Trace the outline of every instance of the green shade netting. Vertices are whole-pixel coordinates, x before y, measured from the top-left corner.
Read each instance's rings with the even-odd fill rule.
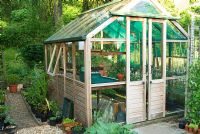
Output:
[[[114,21],[113,23],[106,27],[103,31],[105,35],[105,38],[126,38],[126,29],[125,31],[126,26],[125,19],[121,17],[121,19],[119,20]],[[167,39],[170,40],[187,40],[187,38],[172,24],[169,20],[167,23]],[[142,41],[142,22],[137,21],[131,21],[130,25],[131,29],[131,41],[138,42],[139,40]],[[152,40],[155,41],[161,41],[162,33],[162,24],[153,22],[152,27]],[[148,22],[147,24],[147,31],[148,29]],[[148,34],[148,31],[147,32]],[[148,35],[147,36],[148,38]]]

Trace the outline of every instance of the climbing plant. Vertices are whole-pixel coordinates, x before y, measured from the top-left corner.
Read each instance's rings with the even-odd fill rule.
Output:
[[[200,98],[200,59],[197,60],[199,61],[194,62],[191,66],[189,70],[189,78],[188,80],[189,84],[189,88],[188,97],[187,106],[188,110],[187,117],[192,123],[199,124],[200,122],[200,100],[199,102]]]

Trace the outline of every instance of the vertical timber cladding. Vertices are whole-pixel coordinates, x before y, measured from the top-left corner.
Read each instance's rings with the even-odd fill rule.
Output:
[[[127,25],[126,29],[127,33],[126,40],[126,64],[127,62],[126,69],[126,92],[126,97],[127,95],[126,104],[126,121],[128,124],[133,123],[144,121],[146,120],[146,19],[144,18],[131,18],[127,17]],[[130,39],[130,21],[141,21],[142,23],[143,31],[143,35],[142,46],[143,44],[142,51],[143,64],[142,67],[142,77],[143,77],[141,81],[130,81]]]
[[[149,86],[148,93],[148,118],[149,120],[158,118],[163,117],[165,117],[165,113],[166,97],[166,38],[167,24],[166,20],[161,20],[149,19],[149,43],[148,41],[149,55],[149,64],[148,71],[149,75],[148,86]],[[152,80],[152,58],[152,22],[162,23],[162,48],[162,57],[161,61],[162,67],[162,77],[163,78],[159,79]]]
[[[87,109],[86,100],[86,95],[85,84],[81,82],[77,81],[75,81],[75,89],[74,104],[74,116],[78,121],[82,123],[86,126],[87,126],[86,107]]]
[[[150,94],[149,106],[150,110],[149,108],[149,120],[158,118],[166,116],[164,115],[165,111],[165,94],[164,96],[165,92],[165,84],[164,86],[165,82],[163,80],[159,80],[161,81],[157,81],[159,82],[157,83],[153,81],[152,82],[150,85],[149,96]]]

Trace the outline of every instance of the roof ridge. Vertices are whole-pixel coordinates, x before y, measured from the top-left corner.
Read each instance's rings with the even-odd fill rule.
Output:
[[[79,15],[83,15],[92,11],[94,11],[101,8],[114,4],[119,3],[117,2],[125,1],[123,0],[114,0],[114,1],[107,3],[92,9],[85,11]]]

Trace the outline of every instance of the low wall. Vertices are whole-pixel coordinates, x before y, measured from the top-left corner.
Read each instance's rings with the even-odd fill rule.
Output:
[[[49,76],[51,77],[51,81],[49,85],[49,94],[51,98],[56,100],[60,105],[60,106],[64,106],[63,105],[64,98],[66,98],[74,102],[74,118],[78,121],[82,123],[83,125],[87,126],[87,107],[86,103],[87,101],[86,99],[87,91],[86,91],[84,83],[74,80],[70,78],[65,78],[66,84],[64,87],[64,77],[62,76]],[[65,86],[65,90],[64,88]]]

